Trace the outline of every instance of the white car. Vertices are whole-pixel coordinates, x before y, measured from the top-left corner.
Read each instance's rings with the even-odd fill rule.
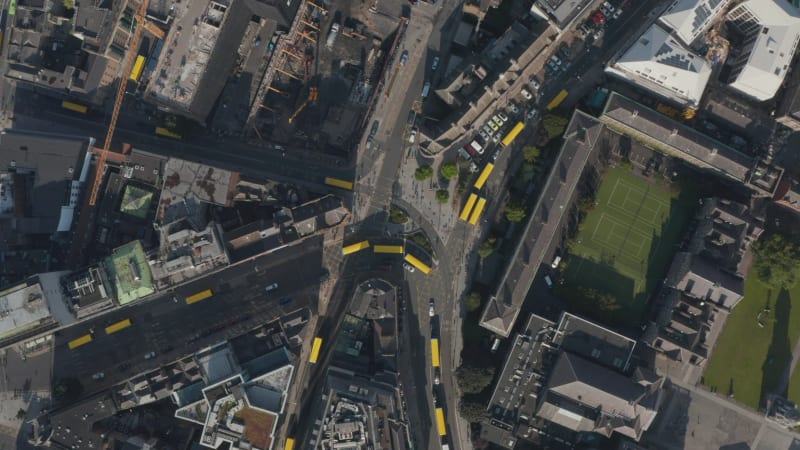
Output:
[[[496,115],[494,115],[491,119],[491,121],[499,127],[501,127],[502,126],[504,122]]]
[[[104,372],[99,372],[92,375],[92,379],[96,380],[97,381],[104,379]]]
[[[278,284],[277,283],[273,283],[267,286],[266,286],[265,290],[266,292],[270,292],[275,290],[278,288]]]
[[[602,8],[604,8],[610,13],[613,15],[613,14],[616,10],[613,5],[612,5],[607,1],[605,1],[602,6]]]
[[[434,317],[435,315],[435,304],[433,299],[431,299],[429,303],[429,317]]]
[[[481,130],[480,129],[479,134],[480,138],[484,141],[482,142],[488,142],[490,138],[490,137],[485,131]]]
[[[403,266],[408,272],[412,273],[415,271],[414,267],[409,264],[404,262],[403,265]]]
[[[412,130],[407,141],[412,144],[415,142],[417,134],[417,130],[416,129],[412,129]]]
[[[521,89],[521,94],[525,99],[530,100],[533,98],[532,94],[526,89],[522,88],[524,89]]]
[[[156,353],[152,351],[145,354],[144,357],[145,360],[149,360],[155,358],[156,354]]]
[[[499,117],[503,122],[507,122],[509,119],[504,113],[500,112],[498,112],[497,117]]]
[[[435,57],[434,58],[432,62],[431,69],[431,70],[435,72],[437,70],[439,63],[439,57],[437,56]]]
[[[541,85],[539,81],[536,78],[532,77],[531,77],[530,81],[530,85],[532,89],[534,92],[538,92],[541,87]]]
[[[490,127],[487,125],[483,125],[485,126],[481,129],[489,136],[495,135],[494,134],[494,130]]]

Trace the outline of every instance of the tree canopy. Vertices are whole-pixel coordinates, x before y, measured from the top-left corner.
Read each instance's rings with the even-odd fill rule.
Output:
[[[456,163],[443,163],[440,169],[441,176],[447,180],[450,180],[458,175],[458,167]]]
[[[481,305],[481,295],[476,292],[470,292],[465,298],[465,307],[468,312],[473,312],[479,309]]]
[[[789,287],[795,284],[798,271],[800,267],[800,247],[794,242],[779,234],[774,234],[765,238],[759,239],[754,246],[755,256],[754,268],[758,277],[763,282],[778,287]]]
[[[579,287],[568,287],[560,286],[558,290],[559,297],[563,298],[573,312],[595,318],[599,320],[613,323],[616,322],[617,312],[621,309],[621,305],[618,299],[610,293],[601,291],[593,288]]]
[[[466,366],[461,366],[456,372],[456,374],[459,386],[464,394],[477,394],[481,392],[491,384],[494,374],[494,367],[488,367],[478,368]]]
[[[445,189],[440,189],[436,191],[436,195],[437,201],[441,204],[446,204],[449,199],[449,191]]]
[[[520,222],[524,219],[526,215],[525,208],[523,204],[514,202],[510,202],[505,209],[505,214],[507,221],[516,223]]]
[[[415,178],[420,181],[432,178],[433,174],[433,170],[431,166],[427,165],[423,165],[415,170]]]
[[[550,140],[561,135],[566,127],[567,123],[568,123],[567,118],[554,114],[545,114],[542,120],[542,125],[547,135],[547,139]]]
[[[534,163],[538,160],[541,155],[541,151],[538,147],[532,146],[526,146],[523,148],[524,160],[529,163]]]
[[[480,246],[478,251],[480,258],[485,258],[489,256],[494,252],[496,245],[497,240],[494,236],[489,236]]]

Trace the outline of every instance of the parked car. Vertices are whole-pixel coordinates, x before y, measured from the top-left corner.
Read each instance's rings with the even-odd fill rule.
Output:
[[[530,100],[534,97],[532,95],[527,89],[523,88],[522,90],[521,88],[521,94],[525,99]]]
[[[537,114],[537,110],[534,108],[532,108],[527,112],[526,117],[529,120],[531,120],[535,118]]]
[[[435,303],[433,298],[431,298],[429,302],[429,315],[430,317],[434,317],[435,315]]]
[[[615,11],[613,13],[613,18],[614,20],[619,19],[623,11],[620,7],[617,7]]]
[[[273,283],[267,286],[266,285],[265,291],[268,293],[277,289],[278,288],[278,284],[277,283]]]
[[[279,304],[281,305],[285,305],[291,302],[292,298],[289,296],[284,296],[279,299]]]
[[[437,70],[439,63],[439,57],[437,56],[435,57],[434,58],[432,62],[431,69],[431,70],[435,72]]]
[[[560,58],[558,56],[554,55],[552,55],[550,59],[556,66],[561,66],[562,62]]]
[[[497,115],[504,123],[508,121],[509,120],[508,116],[507,116],[502,112],[498,112]]]
[[[613,14],[615,11],[616,13],[616,9],[610,2],[606,1],[605,1],[602,6],[602,8],[604,8],[608,11]]]
[[[491,120],[487,122],[487,126],[488,126],[495,132],[497,132],[499,130],[499,126]]]
[[[540,82],[534,77],[531,77],[529,83],[533,91],[533,92],[537,92],[540,90],[541,86]]]
[[[499,127],[501,127],[503,124],[504,123],[502,119],[500,119],[498,115],[494,115],[491,119],[491,121]]]
[[[417,134],[417,130],[416,129],[412,129],[409,136],[408,141],[408,142],[412,144],[415,142]]]
[[[493,129],[487,125],[483,125],[485,126],[481,129],[489,136],[495,135],[494,134],[494,129]]]
[[[408,272],[413,273],[415,270],[413,266],[409,264],[404,262],[403,265],[403,266]]]
[[[579,30],[578,30],[582,37],[586,37],[592,33],[592,27],[586,23],[583,23],[579,28]]]
[[[399,61],[400,66],[405,66],[408,60],[408,51],[406,50],[404,50],[401,55],[401,57]]]
[[[510,110],[513,115],[516,115],[520,113],[519,107],[515,104],[513,102],[510,106]]]
[[[604,30],[602,27],[595,32],[594,37],[595,41],[600,40],[604,35]]]
[[[104,379],[105,375],[104,376],[104,372],[99,372],[92,375],[92,379],[98,381]]]
[[[145,360],[149,360],[155,358],[156,354],[156,353],[152,351],[145,354],[144,357]]]
[[[480,129],[479,134],[480,138],[484,141],[482,142],[488,142],[490,138],[490,137],[485,131],[481,130]]]

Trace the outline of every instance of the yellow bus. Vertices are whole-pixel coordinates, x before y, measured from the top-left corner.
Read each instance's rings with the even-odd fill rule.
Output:
[[[373,248],[374,253],[398,254],[404,254],[405,252],[404,246],[400,245],[375,245]]]
[[[287,438],[285,443],[284,450],[293,450],[295,444],[295,440],[292,438]]]
[[[133,324],[129,318],[124,320],[120,321],[106,327],[105,330],[109,335],[122,330],[131,326]]]
[[[525,127],[524,123],[518,122],[506,136],[502,139],[501,144],[502,147],[507,147],[512,143]]]
[[[563,101],[567,98],[568,94],[568,90],[561,90],[550,102],[546,107],[547,110],[550,111],[560,106]]]
[[[343,189],[349,190],[353,191],[353,183],[349,181],[337,179],[336,178],[326,177],[325,180],[325,184]]]
[[[436,419],[438,431],[440,436],[446,436],[446,427],[444,413],[442,408],[436,408]]]
[[[474,184],[475,189],[480,190],[485,184],[490,174],[492,173],[494,166],[492,163],[487,163],[477,179]]]
[[[182,139],[182,135],[181,135],[170,130],[164,127],[157,127],[155,131],[156,134],[160,136],[166,137],[179,140]]]
[[[62,101],[62,108],[72,111],[77,112],[82,114],[86,114],[88,110],[88,107],[77,103],[71,102],[64,100],[66,101]]]
[[[145,57],[141,55],[138,55],[135,62],[130,75],[129,79],[134,81],[139,82],[145,66]]]
[[[467,221],[470,213],[478,198],[476,194],[472,193],[469,197],[465,205],[460,214],[459,218],[463,221]]]
[[[431,345],[432,367],[436,368],[440,367],[439,339],[437,338],[431,338]]]
[[[346,246],[342,248],[342,255],[347,255],[361,251],[370,247],[370,242],[367,240]]]
[[[425,264],[417,258],[410,254],[405,254],[404,260],[425,274],[429,274],[431,270],[431,267]]]
[[[311,353],[309,358],[309,362],[314,364],[317,362],[320,352],[323,341],[320,337],[316,337],[313,342]]]
[[[210,288],[189,296],[185,300],[186,304],[193,304],[209,298],[213,296],[213,292]]]
[[[479,219],[482,212],[486,204],[486,198],[480,198],[473,211],[469,219],[469,224],[475,225]]]
[[[73,340],[68,343],[68,346],[71,350],[91,342],[93,341],[93,338],[91,334],[87,334],[85,335],[80,337]]]

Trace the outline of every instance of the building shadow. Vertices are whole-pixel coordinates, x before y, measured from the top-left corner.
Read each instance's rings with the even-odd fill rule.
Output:
[[[765,405],[768,397],[772,394],[786,396],[786,386],[781,386],[781,382],[791,368],[792,350],[789,340],[789,323],[791,307],[791,302],[789,292],[782,288],[777,297],[773,310],[769,310],[769,305],[765,309],[774,323],[772,340],[762,367],[762,379],[760,405]]]

